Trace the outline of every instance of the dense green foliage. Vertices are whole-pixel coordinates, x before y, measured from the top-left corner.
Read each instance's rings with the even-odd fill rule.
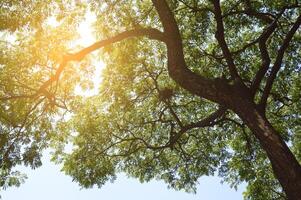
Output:
[[[170,145],[170,139],[185,126],[199,121],[214,112],[220,106],[205,99],[194,96],[177,85],[168,75],[166,49],[163,43],[142,37],[129,39],[104,47],[97,56],[88,56],[80,62],[70,62],[64,70],[59,81],[52,83],[44,94],[30,96],[55,72],[62,60],[63,55],[81,49],[72,43],[78,36],[76,28],[87,12],[95,14],[97,19],[94,25],[97,40],[106,39],[126,30],[149,27],[161,29],[161,23],[151,1],[122,0],[108,1],[82,1],[56,0],[52,1],[1,1],[0,14],[1,43],[0,68],[0,187],[5,187],[19,184],[24,176],[14,170],[15,166],[23,164],[35,168],[41,165],[42,150],[50,146],[54,148],[53,160],[64,163],[63,171],[84,187],[101,186],[109,180],[114,180],[117,172],[125,172],[143,182],[153,179],[162,179],[172,188],[193,192],[200,176],[217,174],[234,187],[243,182],[248,184],[245,194],[245,199],[284,199],[284,193],[274,176],[268,159],[257,140],[239,117],[229,110],[208,126],[188,129],[174,144]],[[214,36],[216,28],[211,1],[184,0],[180,1],[170,0],[169,4],[176,18],[183,40],[185,58],[190,70],[209,78],[231,79],[219,46]],[[299,161],[301,160],[301,92],[301,34],[298,30],[288,49],[268,100],[267,117],[288,144]],[[259,37],[268,23],[261,19],[243,12],[247,7],[247,1],[231,0],[221,2],[224,19],[226,41],[234,56],[238,71],[246,85],[250,85],[261,64],[261,57],[258,44],[248,45]],[[283,38],[300,13],[300,8],[294,0],[277,1],[273,0],[263,1],[255,0],[251,2],[253,10],[279,17],[277,21],[278,27],[267,42],[268,49],[272,62],[276,57],[276,51],[281,44]],[[106,64],[98,94],[90,97],[81,96],[74,92],[77,84],[89,89],[94,68],[91,62],[99,56]],[[46,21],[53,17],[58,21],[58,26],[52,26]],[[64,150],[67,143],[72,144],[72,152]],[[257,95],[263,94],[261,89]]]

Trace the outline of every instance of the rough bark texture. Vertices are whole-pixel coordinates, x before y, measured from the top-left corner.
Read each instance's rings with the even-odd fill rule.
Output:
[[[297,160],[281,137],[269,122],[266,118],[264,114],[259,111],[252,103],[241,102],[233,101],[237,104],[234,111],[239,115],[260,142],[261,146],[265,151],[271,163],[273,170],[274,174],[279,181],[285,192],[289,200],[296,200],[301,199],[301,167]]]
[[[260,143],[267,155],[272,165],[273,171],[283,188],[289,200],[296,200],[301,199],[301,167],[297,160],[279,134],[273,127],[265,116],[264,110],[260,106],[265,105],[271,89],[274,80],[280,68],[285,51],[294,35],[301,23],[301,15],[299,16],[284,40],[282,45],[278,52],[277,61],[273,67],[272,72],[265,89],[264,89],[262,101],[259,105],[255,104],[253,99],[260,84],[271,62],[266,47],[266,41],[276,27],[276,22],[268,16],[262,13],[256,13],[253,9],[249,10],[244,14],[253,15],[271,24],[270,28],[267,29],[258,40],[262,59],[262,67],[258,72],[254,80],[251,88],[247,87],[242,80],[236,68],[234,60],[227,46],[224,34],[223,19],[220,4],[218,0],[213,1],[215,18],[217,25],[216,38],[226,59],[229,71],[231,75],[231,83],[223,79],[211,79],[192,72],[188,67],[185,61],[181,36],[177,23],[170,8],[165,0],[152,0],[162,23],[164,31],[162,32],[156,29],[141,29],[126,31],[114,37],[96,43],[76,53],[65,56],[61,64],[54,75],[41,86],[34,94],[18,96],[2,97],[0,99],[3,101],[15,98],[31,98],[43,94],[47,97],[47,87],[59,79],[60,75],[69,61],[76,61],[81,59],[87,54],[95,50],[110,44],[132,37],[145,36],[165,43],[167,47],[168,59],[168,71],[171,78],[190,93],[209,100],[218,104],[222,107],[221,114],[224,109],[230,109],[238,115],[253,133]],[[205,120],[198,124],[193,124],[187,127],[183,127],[182,133],[189,128],[210,124],[210,120]],[[181,135],[181,133],[168,144],[162,147],[153,147],[149,146],[149,148],[164,148],[173,144]],[[220,116],[220,112],[212,117]]]
[[[208,79],[190,71],[185,62],[183,52],[182,42],[179,30],[175,19],[166,2],[162,0],[153,0],[153,1],[161,20],[167,40],[168,60],[168,68],[170,76],[181,86],[193,94],[208,99],[232,110],[241,117],[244,122],[250,129],[259,141],[271,162],[274,174],[279,181],[289,200],[296,200],[301,199],[301,167],[297,160],[288,147],[266,118],[264,113],[258,110],[252,99],[252,92],[239,80],[235,80],[231,85],[221,79]],[[217,1],[213,3],[219,8]],[[224,47],[227,44],[223,43]],[[217,25],[222,26],[222,24]],[[237,76],[234,72],[233,74]]]

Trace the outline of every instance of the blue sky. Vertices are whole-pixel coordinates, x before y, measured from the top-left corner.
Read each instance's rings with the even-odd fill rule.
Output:
[[[27,168],[20,168],[29,176],[25,183],[18,188],[9,188],[5,191],[1,191],[2,200],[76,200],[98,200],[102,199],[107,200],[155,200],[167,199],[178,200],[218,200],[222,199],[241,200],[244,186],[239,187],[237,191],[231,188],[226,184],[220,184],[221,179],[217,177],[202,177],[199,181],[198,189],[196,194],[189,194],[182,191],[177,191],[167,188],[167,185],[160,181],[153,181],[141,184],[138,180],[131,178],[127,178],[124,174],[120,174],[114,183],[108,183],[100,189],[96,188],[90,189],[80,189],[77,183],[72,182],[72,178],[65,175],[60,171],[60,166],[55,165],[49,161],[49,157],[46,152],[43,161],[43,166],[35,170],[31,170]],[[79,44],[86,46],[93,43],[95,39],[92,33],[91,26],[96,17],[88,13],[85,21],[81,23],[78,30],[81,37],[75,44]],[[95,74],[99,75],[105,64],[100,61],[95,61],[96,70]],[[96,76],[92,79],[95,85],[99,85],[101,81],[101,76]],[[89,96],[98,92],[93,90],[83,95]],[[48,23],[55,26],[56,22],[51,18]],[[79,88],[76,92],[83,93]]]
[[[43,159],[43,166],[35,170],[25,169],[28,176],[28,180],[18,188],[9,188],[5,191],[2,191],[1,195],[3,200],[16,200],[20,199],[25,200],[98,200],[102,199],[109,200],[152,200],[156,199],[189,200],[218,200],[222,199],[241,200],[244,187],[242,186],[238,188],[238,192],[232,189],[226,184],[220,184],[221,179],[217,177],[202,177],[199,181],[198,189],[196,194],[189,194],[182,191],[177,191],[167,188],[166,184],[160,181],[153,181],[141,184],[138,180],[131,178],[127,178],[124,174],[120,174],[114,183],[108,183],[100,189],[96,188],[90,189],[80,189],[77,183],[72,182],[72,178],[65,175],[60,171],[60,166],[54,164],[49,161],[49,157],[47,154]]]

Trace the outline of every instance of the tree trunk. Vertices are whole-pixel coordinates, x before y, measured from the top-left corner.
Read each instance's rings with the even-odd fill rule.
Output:
[[[158,0],[152,0],[153,3],[158,13],[163,26],[167,42],[168,60],[168,71],[171,78],[176,81],[179,85],[193,94],[212,101],[231,109],[238,114],[258,139],[263,149],[266,151],[267,155],[271,162],[274,173],[282,186],[289,200],[301,200],[301,166],[285,143],[269,122],[264,115],[257,110],[255,105],[252,101],[248,88],[238,82],[238,85],[235,84],[231,86],[227,83],[221,80],[214,79],[216,80],[206,78],[191,71],[187,66],[184,58],[182,41],[181,38],[177,23],[166,1]]]
[[[301,200],[301,167],[297,160],[281,137],[269,122],[266,118],[265,115],[258,111],[255,107],[250,105],[246,106],[240,105],[236,112],[239,113],[238,114],[250,129],[259,141],[262,147],[266,152],[268,157],[271,162],[274,174],[279,181],[287,196],[289,200]]]

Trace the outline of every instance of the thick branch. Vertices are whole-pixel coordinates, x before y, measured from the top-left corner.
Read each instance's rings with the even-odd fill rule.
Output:
[[[240,80],[240,77],[238,73],[232,57],[231,53],[225,40],[224,31],[224,27],[223,22],[222,13],[219,0],[218,0],[213,1],[213,2],[215,10],[215,16],[217,28],[215,36],[221,48],[225,58],[228,65],[229,70],[232,78],[235,79]]]
[[[151,28],[145,29],[140,29],[125,31],[113,37],[94,43],[93,45],[89,46],[74,54],[70,54],[64,57],[63,61],[62,62],[56,72],[54,76],[53,76],[47,81],[43,84],[39,90],[39,91],[43,91],[44,90],[53,82],[59,79],[59,77],[61,73],[69,61],[78,61],[82,59],[88,54],[96,50],[106,46],[123,40],[128,38],[142,36],[146,36],[152,39],[161,41],[165,41],[163,33],[156,29]]]
[[[289,44],[293,37],[296,32],[300,26],[301,24],[301,15],[299,15],[299,16],[294,24],[287,34],[282,44],[277,53],[277,56],[274,64],[271,71],[270,75],[267,80],[260,103],[259,103],[263,109],[264,108],[266,107],[267,99],[269,95],[272,88],[273,83],[276,77],[279,70],[280,70],[284,54],[289,45]]]
[[[197,122],[193,123],[187,125],[182,127],[179,132],[172,137],[169,142],[169,146],[173,146],[183,134],[184,134],[189,130],[196,128],[200,128],[205,127],[212,126],[216,124],[216,120],[225,114],[227,108],[221,107],[220,108],[211,114],[207,117]]]
[[[223,100],[220,97],[222,96],[221,91],[225,91],[224,89],[220,89],[220,87],[228,87],[223,83],[218,80],[210,79],[200,75],[193,72],[188,68],[184,58],[182,40],[180,32],[176,21],[173,14],[165,0],[152,0],[153,3],[157,11],[164,29],[164,34],[166,35],[168,60],[168,71],[171,78],[178,84],[183,88],[190,92],[191,94],[199,96],[220,104],[225,104]]]
[[[73,61],[79,61],[85,57],[88,54],[96,50],[106,46],[123,40],[129,38],[134,37],[145,36],[155,40],[161,41],[165,42],[165,37],[163,33],[156,29],[152,28],[146,28],[142,29],[138,29],[125,31],[113,37],[97,42],[92,45],[87,47],[76,53],[72,54],[68,54],[64,56],[62,61],[58,68],[57,67],[56,73],[52,76],[45,82],[44,82],[36,92],[36,93],[28,95],[22,95],[6,97],[1,97],[0,100],[7,100],[21,98],[31,98],[39,95],[42,94],[48,95],[47,89],[50,85],[58,80],[61,74],[68,63],[68,62]]]
[[[275,19],[264,31],[259,38],[259,48],[261,56],[262,63],[260,68],[256,74],[252,82],[251,91],[252,98],[255,95],[256,91],[259,87],[262,80],[269,67],[271,60],[268,52],[266,43],[269,38],[275,30],[277,26],[277,19]]]

